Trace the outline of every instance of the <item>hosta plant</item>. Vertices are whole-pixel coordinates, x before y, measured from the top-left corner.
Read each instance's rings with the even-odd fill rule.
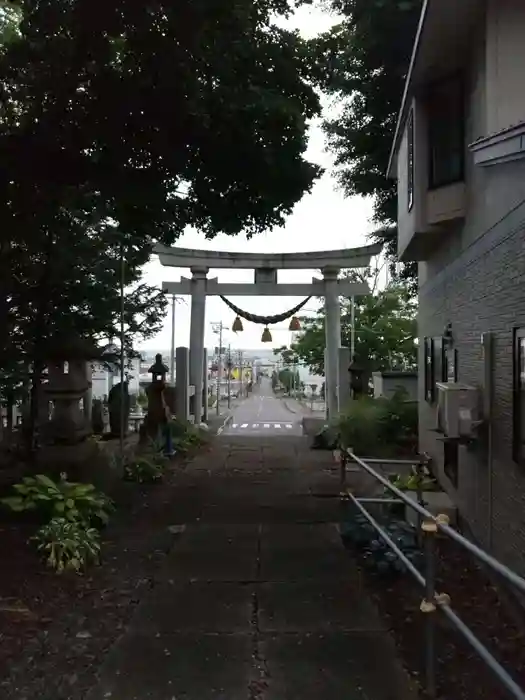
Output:
[[[127,463],[124,468],[124,477],[126,480],[133,481],[140,483],[149,483],[161,480],[163,476],[163,464],[161,460],[155,459],[149,459],[145,457],[138,457]]]
[[[100,540],[98,531],[94,528],[90,527],[79,521],[70,521],[63,517],[55,517],[47,524],[41,527],[31,539],[36,545],[38,550],[45,559],[48,566],[58,573],[69,571],[80,573],[91,564],[98,564],[100,557]]]
[[[70,522],[80,521],[88,525],[95,523],[106,524],[113,507],[111,500],[104,494],[96,489],[93,485],[67,481],[67,474],[62,474],[57,482],[42,473],[33,477],[25,477],[22,482],[13,486],[14,495],[1,499],[2,504],[15,512],[32,511],[39,511],[48,518],[60,517]]]

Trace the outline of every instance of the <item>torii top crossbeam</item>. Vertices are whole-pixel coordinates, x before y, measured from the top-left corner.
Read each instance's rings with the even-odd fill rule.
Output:
[[[371,257],[379,254],[382,247],[381,243],[367,246],[335,250],[292,253],[252,253],[217,251],[207,251],[159,245],[154,248],[154,253],[158,255],[162,265],[183,268],[245,269],[271,269],[276,270],[333,268],[342,269],[367,267]]]

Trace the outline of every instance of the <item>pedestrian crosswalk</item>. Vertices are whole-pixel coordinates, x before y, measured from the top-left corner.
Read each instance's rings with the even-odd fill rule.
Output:
[[[246,422],[244,423],[232,423],[231,426],[232,429],[247,429],[251,430],[266,429],[288,430],[293,428],[293,423],[275,422]]]

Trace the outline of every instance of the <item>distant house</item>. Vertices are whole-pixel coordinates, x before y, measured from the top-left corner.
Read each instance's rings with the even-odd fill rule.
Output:
[[[443,482],[478,539],[501,559],[525,572],[525,2],[521,0],[425,0],[403,97],[388,173],[398,181],[398,251],[401,261],[417,261],[419,273],[419,369],[420,447],[433,456]],[[436,430],[436,382],[450,378],[479,388],[485,417],[490,419],[470,445],[446,442]]]

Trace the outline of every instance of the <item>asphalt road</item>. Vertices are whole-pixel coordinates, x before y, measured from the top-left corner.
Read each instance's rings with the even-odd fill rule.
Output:
[[[302,413],[291,413],[282,400],[275,398],[271,388],[270,380],[263,378],[259,387],[254,387],[254,393],[233,411],[232,418],[222,435],[250,435],[254,436],[261,435],[302,435]]]

